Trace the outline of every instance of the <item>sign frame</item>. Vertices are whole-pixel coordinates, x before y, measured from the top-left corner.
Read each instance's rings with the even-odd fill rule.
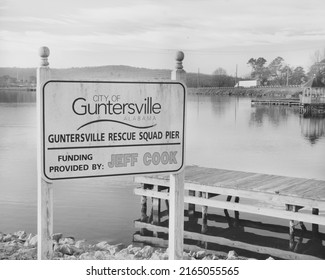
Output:
[[[186,130],[185,132],[186,124],[186,105],[187,91],[186,87],[182,82],[178,81],[125,81],[91,80],[70,80],[50,79],[43,84],[41,93],[42,95],[42,106],[41,104],[42,111],[41,116],[42,114],[42,142],[43,140],[42,149],[42,167],[41,167],[43,179],[50,181],[62,180],[77,179],[83,179],[101,177],[131,176],[144,175],[148,174],[152,175],[157,174],[173,174],[181,172],[184,168],[185,164],[185,146]],[[46,172],[46,132],[45,134],[46,118],[45,103],[46,97],[46,86],[51,83],[87,83],[96,84],[94,83],[103,84],[135,84],[142,85],[149,84],[154,85],[175,84],[180,85],[183,89],[182,96],[183,94],[183,101],[182,108],[183,112],[182,117],[182,137],[180,142],[182,154],[181,159],[181,163],[180,167],[174,170],[158,171],[147,171],[124,173],[119,173],[96,175],[76,176],[57,178],[50,178]],[[114,145],[104,145],[106,146],[100,146],[97,148],[107,148],[114,147]],[[136,144],[133,146],[150,146],[150,143],[146,144]],[[122,144],[120,145],[115,145],[116,146],[123,146]],[[168,146],[168,143],[164,144]]]

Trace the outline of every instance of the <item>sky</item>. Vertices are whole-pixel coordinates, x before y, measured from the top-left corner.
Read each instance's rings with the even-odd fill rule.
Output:
[[[156,69],[173,69],[175,65],[175,52],[181,49],[185,55],[183,64],[186,71],[210,74],[219,67],[224,68],[229,75],[235,75],[237,64],[238,76],[244,76],[250,73],[250,68],[247,63],[250,58],[264,57],[268,63],[280,55],[290,67],[303,66],[307,71],[312,62],[311,58],[316,50],[325,50],[325,0],[158,0],[0,0],[0,67],[37,67],[39,63],[38,49],[42,46],[48,46],[51,53],[49,57],[50,67],[57,68],[110,65],[126,65]]]

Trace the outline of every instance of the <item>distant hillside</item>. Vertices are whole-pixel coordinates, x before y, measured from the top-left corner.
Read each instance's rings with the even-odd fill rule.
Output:
[[[110,66],[84,67],[60,69],[51,68],[52,75],[51,79],[64,79],[68,80],[72,79],[77,80],[138,80],[170,80],[171,74],[171,70],[163,69],[154,69],[140,68],[128,66],[116,65],[112,65]],[[220,87],[235,86],[235,79],[236,78],[224,75],[212,75],[192,73],[187,73],[187,79],[186,83],[188,87]],[[24,80],[30,81],[32,76],[36,77],[36,68],[0,68],[0,78],[7,75],[18,80],[19,81]]]
[[[171,70],[159,69],[152,69],[140,68],[128,66],[123,66],[121,65],[117,66],[113,65],[113,66],[85,67],[72,68],[60,69],[56,69],[52,68],[52,78],[64,77],[64,79],[101,79],[122,80],[120,79],[129,80],[166,80],[170,79],[171,74]],[[20,80],[24,79],[25,80],[32,76],[36,76],[36,68],[8,68],[0,67],[0,76],[4,76],[7,75]]]
[[[9,68],[5,67],[0,67],[0,78],[1,76],[5,76],[7,75],[13,78],[17,78],[20,80],[27,80],[32,76],[36,76],[36,68],[21,68],[13,67]]]

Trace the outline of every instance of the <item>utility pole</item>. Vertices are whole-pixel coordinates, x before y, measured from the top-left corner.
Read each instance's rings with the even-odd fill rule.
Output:
[[[238,64],[236,64],[236,68],[235,79],[235,87],[237,83],[237,76]]]
[[[199,77],[200,71],[199,73],[199,69],[198,67],[197,80],[197,88],[198,88],[200,84]]]

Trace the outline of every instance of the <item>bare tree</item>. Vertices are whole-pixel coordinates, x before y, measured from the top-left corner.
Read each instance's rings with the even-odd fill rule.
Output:
[[[321,50],[316,50],[312,56],[311,57],[312,63],[309,69],[308,76],[310,78],[316,77],[320,78],[321,77],[325,77],[325,47]]]
[[[213,73],[213,75],[227,75],[227,73],[225,69],[221,67],[218,67]]]
[[[311,62],[312,65],[316,63],[318,63],[322,61],[324,58],[325,60],[325,47],[321,50],[317,50],[310,56]]]

